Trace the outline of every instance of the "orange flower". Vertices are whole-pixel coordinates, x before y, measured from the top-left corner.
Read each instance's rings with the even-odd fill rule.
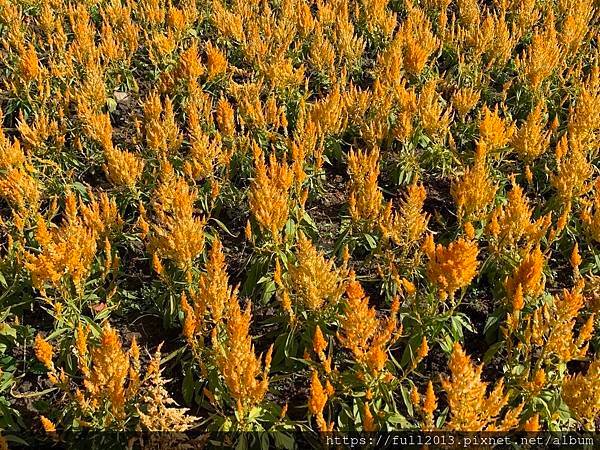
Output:
[[[500,254],[504,250],[514,249],[519,245],[524,243],[526,248],[530,248],[538,244],[541,239],[550,225],[551,215],[543,216],[534,221],[532,220],[533,210],[521,187],[517,184],[513,178],[512,182],[513,186],[507,196],[508,200],[506,204],[499,206],[494,210],[489,224],[487,230],[495,239],[494,250]]]
[[[280,233],[288,219],[289,207],[289,192],[293,180],[292,171],[285,162],[278,163],[275,154],[271,155],[268,166],[261,151],[255,144],[254,150],[255,166],[255,174],[248,196],[251,212],[263,230],[271,232],[273,239],[277,242],[281,240]]]
[[[556,149],[556,159],[557,169],[556,173],[550,175],[550,182],[556,190],[561,201],[567,204],[573,200],[590,191],[592,187],[591,183],[588,183],[593,174],[594,169],[592,165],[588,160],[588,156],[586,151],[581,142],[572,136],[568,139],[565,135],[558,143]]]
[[[418,359],[421,360],[426,357],[429,351],[429,347],[427,341],[427,340],[424,336],[421,343],[421,344],[418,350],[417,355]]]
[[[196,188],[191,188],[183,177],[175,175],[173,168],[168,162],[164,161],[161,166],[162,172],[162,180],[154,194],[154,211],[156,215],[156,220],[153,226],[153,233],[150,239],[149,248],[157,258],[165,258],[171,260],[181,269],[187,271],[191,268],[192,262],[204,250],[204,228],[206,220],[194,214],[194,205],[198,194]]]
[[[126,151],[122,151],[111,147],[105,150],[106,165],[104,166],[104,170],[107,176],[112,183],[117,186],[124,186],[129,188],[133,188],[141,177],[144,166],[144,160],[133,153]]]
[[[372,414],[368,403],[363,404],[363,415],[362,419],[363,431],[368,432],[372,432],[377,430],[377,427],[374,418]]]
[[[449,362],[451,377],[442,377],[441,382],[443,387],[447,394],[450,411],[450,418],[445,429],[457,431],[497,431],[514,429],[518,424],[518,415],[522,409],[522,405],[508,412],[503,420],[498,420],[502,409],[507,405],[509,398],[504,392],[503,380],[497,383],[493,390],[487,395],[487,383],[481,381],[482,366],[475,366],[459,344],[455,342]]]
[[[211,42],[208,42],[206,46],[208,77],[210,79],[214,78],[226,72],[228,63],[226,56],[215,46],[213,46]]]
[[[506,287],[509,297],[514,296],[518,286],[522,289],[521,295],[537,296],[543,291],[544,287],[542,276],[543,274],[544,256],[538,245],[532,252],[526,254],[520,264],[506,281]]]
[[[467,114],[474,108],[479,100],[480,96],[480,91],[467,87],[465,87],[460,89],[455,92],[452,98],[452,104],[462,118],[464,119]]]
[[[545,79],[550,76],[558,65],[561,57],[561,52],[554,24],[555,20],[554,14],[551,12],[547,15],[545,27],[534,32],[530,44],[517,61],[517,66],[532,89],[537,90]]]
[[[54,353],[54,350],[51,344],[44,339],[39,333],[35,338],[34,347],[34,351],[37,359],[44,364],[44,365],[48,370],[53,371],[54,369],[54,365],[52,361]]]
[[[295,253],[296,261],[289,266],[287,279],[284,279],[282,284],[292,297],[296,308],[309,311],[315,314],[322,312],[326,308],[331,308],[337,305],[344,291],[344,274],[342,270],[336,268],[333,261],[327,260],[321,252],[317,250],[309,238],[300,232]]]
[[[229,285],[229,279],[222,245],[219,239],[214,239],[206,266],[206,273],[201,274],[198,284],[198,293],[193,295],[196,313],[201,315],[204,310],[210,311],[212,319],[215,323],[220,323],[227,313],[229,302],[232,297],[232,289]]]
[[[328,396],[319,379],[316,371],[313,371],[311,376],[310,391],[308,403],[308,409],[315,417],[320,431],[327,431],[327,425],[323,416],[323,410],[327,401]]]
[[[230,104],[225,98],[220,98],[217,104],[216,117],[216,122],[218,126],[219,130],[223,136],[230,137],[234,135],[235,129],[235,116],[233,108]]]
[[[159,95],[154,91],[148,98],[143,106],[144,112],[145,137],[148,148],[160,156],[168,155],[178,150],[182,142],[182,136],[176,122],[173,104],[170,98],[166,98],[162,105]]]
[[[586,374],[567,375],[563,384],[563,397],[570,409],[584,425],[585,429],[593,431],[595,426],[594,421],[600,414],[600,400],[597,394],[600,388],[600,359],[595,359],[590,365]]]
[[[262,401],[268,389],[269,381],[268,375],[270,367],[272,350],[272,345],[264,358],[264,364],[262,368],[260,358],[255,355],[252,338],[249,332],[251,315],[249,302],[246,311],[242,311],[234,293],[230,303],[230,311],[226,326],[226,339],[222,346],[215,340],[213,344],[217,353],[217,366],[224,380],[230,394],[238,404],[238,413],[244,415]]]
[[[476,148],[475,159],[473,166],[467,168],[462,176],[454,181],[451,186],[451,194],[458,208],[458,214],[460,218],[468,218],[480,219],[494,199],[497,189],[490,176],[485,158],[486,148],[484,144],[478,143]]]
[[[506,146],[510,139],[514,131],[511,125],[510,125],[498,115],[498,105],[493,112],[486,106],[483,107],[483,116],[479,128],[481,141],[487,148],[490,153]]]
[[[352,221],[362,226],[369,227],[377,223],[382,206],[383,196],[377,183],[377,179],[379,175],[379,153],[377,149],[373,149],[370,153],[359,151],[355,153],[352,149],[348,156],[348,172],[350,177],[349,186],[350,190],[349,199],[349,208]]]
[[[403,50],[404,54],[404,64],[407,70],[412,74],[418,76],[423,70],[428,59],[437,49],[439,45],[439,41],[435,36],[431,29],[431,24],[425,12],[419,8],[411,5],[409,12],[408,17],[397,33],[403,38],[404,42]]]
[[[394,243],[407,249],[419,242],[426,230],[429,219],[428,215],[422,211],[426,197],[426,191],[424,186],[415,182],[409,186],[404,196],[401,200],[397,213],[392,212],[392,205],[391,200],[382,211],[379,221],[379,226],[384,237],[392,239]]]
[[[570,259],[571,266],[575,269],[577,269],[580,265],[582,261],[579,251],[578,243],[576,242],[574,246],[571,254]]]
[[[397,331],[397,320],[396,316],[399,306],[397,298],[392,305],[390,317],[377,319],[375,309],[369,307],[369,299],[365,294],[359,282],[352,280],[348,285],[346,292],[348,298],[343,314],[340,318],[340,330],[337,335],[338,339],[342,346],[351,350],[357,361],[373,373],[378,373],[382,371],[387,360],[387,353],[388,347],[392,342]]]
[[[56,432],[56,428],[53,422],[49,420],[49,419],[42,415],[40,417],[40,421],[46,433],[54,433]]]
[[[550,131],[544,131],[545,122],[543,116],[545,111],[543,103],[539,103],[535,108],[528,116],[526,120],[514,135],[511,143],[520,158],[527,162],[531,162],[545,152],[549,146],[550,138]]]
[[[427,276],[430,282],[437,286],[442,299],[446,299],[448,296],[453,297],[456,290],[463,288],[469,285],[477,273],[478,263],[477,259],[478,251],[477,242],[460,239],[451,243],[446,248],[439,243],[434,251],[429,254],[430,259],[427,266]]]
[[[315,332],[313,336],[313,349],[320,358],[324,359],[324,352],[326,349],[328,344],[324,337],[320,327],[317,325],[315,329]]]
[[[437,408],[437,400],[434,391],[432,381],[428,381],[424,402],[423,405],[423,409],[424,413],[428,415],[432,415]]]

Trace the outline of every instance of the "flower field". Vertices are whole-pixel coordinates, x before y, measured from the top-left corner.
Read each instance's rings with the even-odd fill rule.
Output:
[[[24,433],[52,440],[84,431],[225,432],[238,448],[254,447],[244,432],[269,431],[261,445],[292,448],[296,432],[429,431],[600,431],[600,1],[591,0],[0,0],[0,449],[23,444]],[[173,449],[183,436],[173,432],[167,436]]]

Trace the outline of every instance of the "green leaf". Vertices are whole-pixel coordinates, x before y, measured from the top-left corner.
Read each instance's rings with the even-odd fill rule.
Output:
[[[161,365],[166,363],[177,356],[181,354],[185,351],[185,347],[182,347],[170,353],[165,357],[161,359],[160,364],[161,362]]]
[[[408,341],[402,356],[400,363],[402,367],[406,367],[414,358],[415,351],[420,345],[422,341],[422,334],[414,334]]]
[[[462,326],[463,327],[471,332],[475,332],[475,330],[473,326],[469,317],[463,314],[459,314],[455,316],[455,318]]]
[[[487,342],[491,342],[496,341],[495,337],[498,331],[501,321],[501,319],[504,315],[504,310],[500,309],[489,316],[484,327],[484,334]]]
[[[11,442],[24,446],[29,446],[29,444],[23,439],[17,436],[13,435],[4,435],[4,439],[5,438],[7,442]]]
[[[215,222],[219,225],[219,227],[229,235],[234,238],[238,237],[231,232],[224,223],[219,220],[215,218],[212,217],[209,219]]]
[[[256,284],[261,284],[266,283],[270,281],[272,281],[272,277],[267,275],[263,276],[258,280]]]
[[[483,362],[486,364],[490,362],[491,360],[498,352],[503,346],[505,342],[497,342],[488,348],[483,357]]]
[[[387,417],[386,421],[391,424],[400,424],[400,428],[404,429],[405,428],[409,428],[410,426],[409,422],[407,420],[404,416],[398,413],[394,413]]]
[[[8,323],[0,323],[0,335],[9,336],[15,338],[16,338],[17,334],[17,332],[15,328],[10,326]]]
[[[262,413],[262,408],[258,407],[255,407],[250,410],[250,411],[247,418],[250,421],[254,421],[260,417]]]
[[[267,304],[275,292],[276,290],[276,286],[275,282],[272,280],[265,284],[265,286],[262,297],[262,302],[263,304]]]
[[[440,414],[437,419],[436,422],[436,427],[441,429],[446,420],[447,414],[448,416],[449,409],[447,406]]]
[[[413,416],[413,407],[412,402],[410,399],[410,395],[406,387],[402,384],[400,386],[401,393],[403,400],[404,403],[410,416]]]
[[[377,243],[374,237],[369,234],[364,234],[365,239],[367,242],[371,250],[376,248],[377,247]]]
[[[74,182],[71,186],[73,190],[74,190],[85,199],[89,201],[87,189],[82,183],[78,182]]]
[[[282,449],[290,450],[295,448],[295,441],[293,437],[287,434],[280,432],[274,432],[273,435],[274,441],[276,445],[274,447]]]
[[[445,353],[450,354],[452,350],[454,342],[452,338],[452,337],[448,334],[442,338],[439,342],[442,349]]]
[[[236,450],[245,450],[249,448],[249,446],[247,440],[247,435],[245,434],[240,434],[236,447],[235,446]]]
[[[182,386],[182,393],[184,401],[187,405],[190,405],[194,395],[195,387],[194,378],[191,369],[192,368],[188,368],[185,375]]]
[[[116,111],[117,105],[117,103],[115,99],[113,98],[108,98],[106,102],[108,110],[112,113]]]

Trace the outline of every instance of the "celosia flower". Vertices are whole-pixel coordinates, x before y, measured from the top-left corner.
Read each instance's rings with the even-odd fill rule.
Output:
[[[349,207],[351,218],[356,223],[368,227],[376,223],[378,219],[381,210],[383,197],[377,183],[377,179],[379,174],[379,153],[376,148],[369,153],[360,151],[356,152],[351,150],[348,156],[348,171],[350,178],[349,186],[350,190],[349,199]]]
[[[368,403],[365,403],[363,407],[362,422],[363,427],[363,431],[368,432],[372,432],[377,430],[377,427],[375,421]]]
[[[200,314],[202,310],[208,310],[214,322],[219,323],[226,316],[229,303],[233,293],[232,289],[229,285],[229,278],[227,274],[227,268],[220,240],[216,239],[212,242],[212,246],[206,266],[206,273],[201,274],[198,284],[198,291],[193,297],[197,314]],[[204,306],[199,306],[201,302]]]
[[[262,401],[268,389],[269,381],[268,375],[270,367],[272,346],[266,354],[262,368],[260,358],[255,355],[254,348],[249,330],[251,315],[249,302],[245,311],[242,311],[236,298],[232,298],[230,302],[229,316],[226,325],[226,340],[222,345],[216,342],[213,344],[217,353],[217,365],[231,396],[238,404],[238,413],[243,416]]]
[[[485,212],[489,205],[493,202],[497,188],[491,179],[485,158],[486,150],[484,144],[478,142],[476,150],[474,165],[466,170],[462,177],[458,178],[451,186],[451,193],[458,208],[459,217],[467,219],[471,217],[478,220]]]
[[[452,120],[452,111],[450,107],[445,105],[442,99],[436,90],[439,80],[433,78],[424,85],[418,98],[417,107],[417,111],[421,124],[424,129],[431,137],[436,138],[445,136]]]
[[[421,360],[426,357],[429,351],[429,347],[427,341],[428,340],[424,337],[423,336],[421,344],[418,349],[417,353],[417,357],[420,361]]]
[[[36,357],[39,361],[43,363],[46,368],[51,371],[54,370],[54,365],[52,360],[54,354],[54,350],[51,344],[44,339],[39,333],[35,339],[34,346],[34,350]]]
[[[188,271],[193,261],[202,251],[204,247],[204,232],[205,220],[194,215],[194,203],[197,197],[197,191],[189,186],[184,178],[175,175],[171,165],[164,161],[163,166],[162,181],[155,192],[154,209],[157,221],[152,227],[153,233],[149,242],[150,249],[157,257],[170,259],[182,270]]]
[[[283,228],[288,218],[290,198],[289,192],[293,179],[292,173],[286,162],[278,163],[274,154],[270,156],[269,166],[265,161],[261,150],[255,146],[255,175],[248,195],[250,210],[262,229],[269,231],[276,242],[280,241],[279,233]]]
[[[459,114],[463,120],[470,111],[474,109],[480,97],[480,91],[467,87],[459,89],[455,92],[452,98],[452,104]]]
[[[514,131],[513,127],[499,116],[498,111],[498,106],[497,104],[495,110],[491,111],[487,106],[484,106],[481,120],[479,128],[481,142],[484,144],[488,152],[493,152],[506,146],[512,136]]]
[[[552,185],[556,190],[561,201],[568,203],[574,199],[586,193],[592,188],[588,181],[591,177],[593,173],[593,167],[588,160],[588,157],[580,141],[572,136],[568,139],[566,135],[557,143],[556,156],[557,169],[556,173],[550,175],[550,181]]]
[[[517,64],[524,77],[532,89],[538,89],[542,82],[552,74],[559,63],[561,53],[554,24],[555,20],[554,14],[551,12],[547,15],[545,27],[534,32],[530,44],[523,53],[521,57],[517,60]]]
[[[313,337],[313,350],[320,358],[324,359],[324,352],[327,347],[327,342],[324,337],[320,327],[317,324]]]
[[[584,82],[575,104],[574,109],[570,112],[569,117],[568,129],[573,140],[580,142],[583,147],[594,146],[594,143],[600,129],[600,108],[600,67],[596,64],[591,70],[589,77]],[[587,2],[578,2],[579,5]]]
[[[221,141],[221,137],[218,133],[211,139],[209,135],[204,132],[200,123],[199,112],[196,108],[189,107],[188,110],[188,124],[190,135],[190,151],[186,160],[184,168],[186,175],[194,179],[201,178],[209,178],[214,176],[216,168],[222,164],[227,164],[229,159],[229,154],[224,151]]]
[[[428,415],[433,415],[433,413],[437,408],[437,400],[434,392],[433,385],[430,380],[427,385],[425,397],[423,404],[423,412]]]
[[[398,31],[398,34],[403,37],[404,43],[403,49],[404,57],[404,64],[407,70],[413,75],[418,76],[422,71],[429,58],[437,49],[439,45],[439,41],[431,31],[431,24],[426,14],[420,8],[411,5],[408,16],[406,20]]]
[[[234,111],[229,102],[225,98],[221,98],[217,103],[216,118],[216,122],[220,131],[222,135],[226,137],[230,137],[234,134],[235,130],[235,118]]]
[[[206,46],[207,64],[207,70],[208,78],[211,79],[216,77],[226,72],[228,66],[228,62],[225,54],[224,54],[215,46],[213,46],[211,42],[208,42]]]
[[[521,187],[513,180],[513,186],[507,197],[507,204],[499,206],[494,210],[487,230],[496,239],[496,249],[499,253],[502,249],[513,249],[523,241],[526,243],[526,247],[530,248],[536,245],[542,238],[549,226],[551,217],[549,215],[543,216],[534,221],[532,220],[533,210]]]
[[[401,200],[397,213],[392,212],[392,205],[390,201],[382,212],[380,218],[380,226],[383,236],[392,239],[395,244],[400,246],[407,251],[416,243],[420,241],[427,228],[429,218],[427,214],[423,212],[423,208],[426,197],[426,191],[424,186],[416,183],[412,183]]]
[[[320,431],[327,431],[328,428],[323,416],[323,410],[327,401],[328,397],[319,379],[316,371],[312,372],[310,387],[310,393],[308,403],[309,410],[315,417]]]
[[[600,179],[597,179],[594,186],[593,195],[591,200],[584,199],[582,202],[582,208],[580,212],[580,216],[587,234],[595,241],[600,242]]]
[[[40,417],[40,421],[45,432],[51,434],[49,433],[54,433],[56,432],[56,428],[53,422],[44,416],[42,414]]]
[[[595,428],[595,421],[600,413],[600,400],[597,394],[600,387],[600,359],[595,359],[590,365],[586,374],[579,374],[567,376],[564,381],[562,395],[569,408],[582,423],[587,430],[593,431]]]
[[[523,426],[523,431],[530,432],[535,432],[540,431],[539,416],[537,413],[527,420]]]
[[[351,350],[357,362],[363,365],[371,372],[376,374],[382,371],[388,358],[387,354],[388,346],[392,343],[397,332],[397,320],[396,316],[399,306],[397,298],[393,301],[389,318],[378,319],[374,308],[369,307],[369,299],[365,294],[359,282],[351,280],[346,289],[346,294],[348,298],[343,314],[340,318],[340,330],[337,335],[339,341],[342,346]]]
[[[18,140],[11,143],[9,139],[0,130],[0,198],[4,199],[11,205],[17,208],[19,212],[28,214],[32,211],[37,211],[41,195],[41,186],[34,176],[35,171]],[[3,116],[0,112],[0,120]]]
[[[189,410],[188,408],[176,408],[176,404],[165,387],[167,382],[162,376],[160,365],[161,354],[159,346],[148,366],[144,381],[144,394],[141,399],[141,406],[136,407],[140,417],[140,421],[144,428],[151,432],[181,432],[186,431],[193,427],[199,418],[187,414]]]
[[[328,261],[314,246],[311,241],[304,233],[300,233],[298,238],[295,263],[289,264],[288,275],[283,281],[282,285],[284,289],[289,291],[296,309],[310,311],[317,314],[328,308],[336,306],[344,291],[343,274],[341,270],[335,268],[333,261]]]
[[[166,98],[163,105],[158,94],[154,91],[148,98],[143,106],[144,112],[144,123],[146,143],[148,148],[160,156],[170,154],[178,150],[182,142],[182,137],[175,118],[173,104],[170,98]]]
[[[540,102],[529,115],[526,120],[516,132],[511,140],[511,144],[520,158],[527,162],[531,162],[545,152],[549,146],[550,138],[550,130],[544,131],[545,121],[543,116],[545,112],[544,105]]]
[[[582,281],[570,291],[565,289],[561,296],[555,296],[553,305],[543,305],[534,312],[533,326],[535,329],[533,334],[538,336],[537,342],[545,340],[545,351],[548,355],[553,354],[561,361],[568,361],[578,358],[582,358],[587,352],[591,335],[590,330],[593,330],[593,320],[579,330],[579,335],[575,338],[575,323],[584,305],[585,299],[582,293]]]
[[[451,243],[446,248],[439,243],[434,250],[430,249],[428,251],[429,261],[427,267],[427,276],[430,282],[437,286],[442,299],[446,299],[448,296],[453,297],[456,291],[469,285],[477,273],[478,263],[477,259],[478,251],[478,247],[476,241],[469,241],[462,238]]]
[[[449,362],[451,377],[442,377],[441,384],[447,395],[450,412],[449,420],[446,425],[446,429],[457,431],[497,431],[514,429],[518,424],[518,415],[524,405],[521,405],[506,414],[503,420],[499,420],[500,414],[507,404],[509,399],[508,394],[505,394],[503,380],[499,381],[491,392],[487,395],[487,383],[481,381],[482,366],[475,366],[459,344],[455,342]]]
[[[91,401],[97,404],[104,401],[108,402],[108,408],[116,421],[125,420],[126,384],[130,366],[130,358],[123,349],[117,332],[107,324],[103,328],[99,346],[89,350],[92,365],[88,375],[84,380],[84,385]]]
[[[104,170],[108,178],[113,184],[130,188],[134,187],[140,178],[144,167],[144,163],[142,159],[133,153],[113,148],[105,150],[106,164]]]
[[[544,287],[542,276],[542,272],[544,263],[544,256],[538,245],[532,252],[526,254],[519,265],[514,271],[512,275],[507,279],[505,284],[508,296],[512,298],[516,294],[517,287],[521,287],[521,295],[526,295],[534,297],[538,295],[543,291]]]
[[[204,67],[201,65],[198,50],[198,45],[196,41],[193,41],[189,48],[181,53],[179,61],[178,73],[181,77],[189,82],[193,82],[204,73]]]
[[[578,270],[578,268],[580,265],[582,261],[579,251],[578,243],[576,242],[571,253],[570,258],[570,263],[574,270]]]
[[[86,224],[78,214],[75,197],[70,193],[66,196],[66,213],[62,225],[56,229],[48,230],[44,219],[38,215],[36,238],[41,248],[41,252],[37,254],[26,252],[25,256],[27,261],[25,266],[31,274],[33,283],[36,288],[45,293],[46,283],[50,283],[53,287],[62,289],[61,283],[67,275],[75,286],[76,290],[80,293],[84,281],[88,274],[96,252],[96,241],[99,234],[94,229]]]

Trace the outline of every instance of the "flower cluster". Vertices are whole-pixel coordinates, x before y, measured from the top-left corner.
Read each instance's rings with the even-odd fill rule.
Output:
[[[2,87],[0,107],[0,430],[10,437],[26,429],[59,435],[84,428],[161,431],[139,446],[185,448],[180,432],[226,431],[229,446],[253,446],[242,432],[261,431],[261,446],[286,446],[294,431],[311,429],[321,432],[411,429],[457,431],[597,429],[600,310],[600,3],[596,0],[249,0],[50,0],[0,0]],[[46,371],[42,392],[28,393],[31,379]]]

